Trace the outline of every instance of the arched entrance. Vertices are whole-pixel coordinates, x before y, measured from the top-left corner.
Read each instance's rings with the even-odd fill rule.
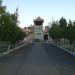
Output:
[[[48,34],[44,34],[44,40],[48,40]]]

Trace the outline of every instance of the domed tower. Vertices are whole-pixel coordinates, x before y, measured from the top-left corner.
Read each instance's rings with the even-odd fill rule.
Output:
[[[39,16],[40,17],[38,17],[34,20],[34,24],[37,26],[38,25],[39,26],[43,25],[44,20]]]
[[[44,39],[43,28],[43,24],[44,20],[40,17],[37,17],[34,21],[34,39],[36,40],[43,41]]]

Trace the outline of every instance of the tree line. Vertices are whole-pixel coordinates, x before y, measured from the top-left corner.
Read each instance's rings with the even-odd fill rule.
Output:
[[[59,21],[53,21],[49,30],[49,34],[50,36],[53,40],[60,41],[63,38],[64,40],[67,39],[71,45],[75,41],[75,21],[70,20],[67,22],[65,18],[62,17],[62,18],[61,17]],[[64,42],[65,42],[65,41]]]
[[[13,13],[11,13],[6,10],[6,6],[4,6],[2,5],[2,1],[0,0],[0,41],[7,41],[13,44],[19,42],[17,41],[23,40],[26,35],[18,26],[18,18],[17,11]]]

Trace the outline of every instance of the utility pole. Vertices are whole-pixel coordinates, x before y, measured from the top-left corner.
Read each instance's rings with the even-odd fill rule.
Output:
[[[0,0],[0,8],[2,4],[2,0]]]
[[[52,17],[52,24],[53,22],[53,15]]]
[[[15,16],[16,14],[16,24],[18,24],[18,19],[17,21],[18,17],[18,7],[17,5]]]

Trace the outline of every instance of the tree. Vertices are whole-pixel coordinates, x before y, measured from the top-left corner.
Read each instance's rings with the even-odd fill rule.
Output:
[[[17,24],[18,20],[17,21],[18,18],[15,11],[15,13],[10,13],[6,11],[6,7],[1,5],[3,4],[1,2],[0,7],[0,41],[7,41],[14,44],[15,43],[19,41],[19,40],[23,40],[23,39],[26,35],[18,26]]]
[[[59,25],[63,30],[63,34],[62,32],[63,35],[64,40],[66,37],[67,25],[66,19],[62,17],[62,19],[61,17],[59,21]]]
[[[66,37],[69,41],[71,45],[72,43],[75,39],[75,30],[71,20],[69,20],[69,23],[67,29]]]
[[[65,26],[66,28],[67,24],[66,19],[62,17],[61,19],[60,17],[59,24],[60,22],[60,27],[64,28]]]
[[[55,22],[53,23],[52,24],[52,25],[50,29],[49,28],[49,33],[52,39],[59,40],[63,37],[62,34],[62,28],[57,24],[59,23]]]

